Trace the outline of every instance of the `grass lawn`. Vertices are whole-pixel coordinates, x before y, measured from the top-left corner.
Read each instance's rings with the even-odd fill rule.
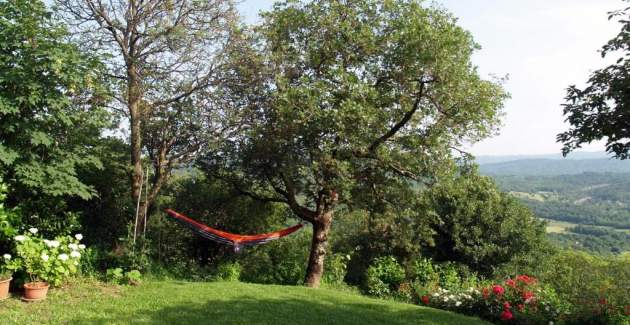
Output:
[[[202,283],[177,281],[161,282],[148,282],[136,287],[126,287],[108,286],[89,281],[70,285],[63,289],[50,290],[48,300],[34,303],[23,303],[16,297],[0,302],[0,324],[127,324],[131,323],[158,324],[468,324],[488,324],[480,320],[439,310],[395,302],[372,299],[355,294],[327,289],[312,289],[300,287],[249,284],[234,282],[218,282]]]

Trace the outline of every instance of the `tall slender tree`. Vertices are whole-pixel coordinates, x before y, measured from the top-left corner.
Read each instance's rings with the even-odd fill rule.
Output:
[[[128,118],[129,140],[131,149],[132,179],[132,199],[139,202],[142,196],[141,187],[143,176],[143,152],[147,153],[153,167],[148,193],[138,209],[142,212],[150,206],[173,169],[192,160],[224,127],[214,118],[226,116],[211,98],[217,82],[222,52],[228,42],[237,17],[232,0],[212,0],[206,1],[184,0],[117,0],[113,1],[91,0],[55,0],[57,7],[73,28],[74,35],[82,45],[99,50],[108,56],[109,77],[116,83],[114,108]]]
[[[238,104],[248,112],[249,129],[234,137],[223,150],[201,161],[209,171],[222,171],[218,176],[232,183],[243,194],[260,200],[284,203],[301,219],[313,225],[312,242],[305,281],[308,286],[319,287],[335,210],[341,205],[353,205],[353,193],[367,188],[376,196],[392,184],[410,187],[429,178],[451,160],[451,151],[467,141],[474,142],[487,136],[495,130],[506,94],[499,83],[482,79],[469,59],[477,46],[469,33],[456,25],[456,19],[441,9],[423,6],[419,1],[333,0],[317,0],[306,3],[291,1],[276,4],[271,12],[264,14],[264,22],[255,29],[252,39],[258,42],[248,50],[232,54],[237,73],[250,82],[233,89],[237,93],[248,93]]]

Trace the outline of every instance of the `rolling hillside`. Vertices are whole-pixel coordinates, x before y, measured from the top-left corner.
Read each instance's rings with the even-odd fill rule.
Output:
[[[500,188],[516,197],[531,208],[535,214],[549,222],[548,230],[551,239],[561,245],[603,254],[618,253],[630,250],[630,161],[611,160],[607,158],[601,159],[591,159],[599,153],[586,153],[581,156],[590,159],[562,159],[552,155],[512,160],[507,157],[486,157],[479,160],[481,172],[494,178]]]

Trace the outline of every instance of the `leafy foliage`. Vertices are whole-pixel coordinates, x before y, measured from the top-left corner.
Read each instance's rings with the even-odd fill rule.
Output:
[[[101,168],[101,164],[92,150],[104,127],[109,126],[109,117],[103,107],[105,90],[101,79],[103,75],[100,64],[96,57],[83,53],[74,45],[66,41],[68,34],[64,26],[55,21],[42,1],[3,1],[0,5],[0,164],[5,180],[11,184],[13,191],[25,197],[38,193],[51,196],[76,196],[86,199],[95,195],[94,190],[77,177],[77,169],[83,167]]]
[[[31,228],[28,234],[15,236],[17,257],[19,258],[20,266],[29,276],[32,281],[45,281],[54,286],[59,286],[72,275],[77,273],[79,262],[81,255],[79,251],[85,248],[82,244],[79,244],[81,237],[78,233],[75,238],[68,236],[61,236],[57,237],[53,240],[47,240],[37,234],[37,228]]]
[[[229,142],[219,153],[206,157],[202,163],[205,170],[229,180],[250,197],[287,204],[296,216],[314,225],[313,250],[309,258],[308,283],[316,286],[321,275],[328,237],[334,214],[340,204],[356,204],[369,201],[366,196],[376,199],[391,188],[411,187],[409,180],[423,181],[432,179],[452,167],[451,150],[466,141],[475,142],[493,133],[498,123],[503,102],[507,95],[498,81],[482,80],[469,58],[478,47],[469,33],[458,26],[452,16],[440,9],[425,7],[416,1],[356,1],[320,0],[307,3],[292,1],[275,4],[273,11],[263,14],[264,21],[252,34],[251,50],[236,53],[232,59],[240,64],[235,72],[251,82],[244,84],[251,92],[235,106],[244,111],[251,126]],[[243,92],[243,85],[229,90],[238,93]],[[358,191],[363,198],[355,200]]]
[[[369,294],[379,297],[386,297],[397,291],[399,286],[402,284],[405,277],[405,269],[398,263],[394,257],[390,256],[384,256],[376,259],[373,263],[367,270],[367,282],[366,286]]]
[[[426,250],[436,261],[452,261],[468,265],[471,269],[486,275],[491,275],[498,266],[520,259],[531,258],[531,254],[536,254],[546,250],[545,231],[544,223],[540,221],[523,205],[509,195],[498,190],[490,178],[478,175],[474,169],[468,170],[464,168],[461,174],[452,179],[437,185],[426,192],[423,199],[423,208],[419,209],[432,221],[431,227],[435,232],[434,245]]]
[[[585,89],[580,89],[574,84],[567,89],[566,104],[564,104],[564,113],[567,121],[571,124],[571,128],[557,136],[558,142],[564,143],[563,154],[566,154],[584,144],[602,139],[606,139],[606,150],[610,153],[614,153],[617,158],[626,159],[630,157],[630,115],[628,115],[630,100],[627,90],[630,86],[630,58],[627,54],[630,50],[630,7],[610,13],[609,19],[617,18],[622,25],[621,31],[603,47],[601,51],[602,57],[619,52],[624,53],[615,63],[605,68],[594,71],[589,78]]]

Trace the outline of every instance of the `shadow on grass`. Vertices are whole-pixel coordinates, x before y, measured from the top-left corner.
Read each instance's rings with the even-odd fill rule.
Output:
[[[106,316],[100,318],[80,319],[71,320],[71,324],[128,324],[133,323],[156,324],[471,324],[475,324],[474,320],[432,309],[409,306],[409,310],[394,310],[386,305],[357,303],[335,304],[328,302],[314,302],[310,300],[293,298],[289,299],[262,299],[244,296],[237,299],[226,301],[206,301],[198,303],[174,305],[155,310],[142,309],[133,311],[106,310]]]

